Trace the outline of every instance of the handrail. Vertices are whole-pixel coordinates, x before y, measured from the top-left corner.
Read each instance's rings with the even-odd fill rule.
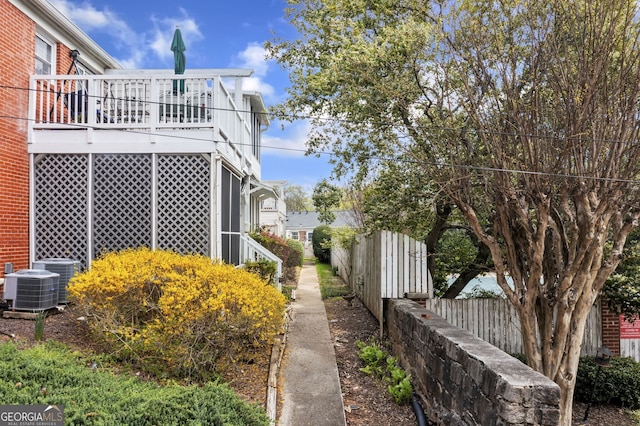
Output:
[[[185,83],[185,91],[173,91],[175,76],[160,74],[113,75],[69,75],[31,76],[30,86],[32,102],[29,113],[33,127],[60,129],[61,125],[76,128],[80,125],[106,129],[121,128],[167,128],[214,127],[216,121],[224,126],[220,130],[229,136],[232,142],[237,141],[242,128],[247,124],[238,115],[240,106],[236,105],[233,95],[224,85],[220,77],[215,75],[181,76]],[[74,102],[70,102],[71,94],[75,95]]]
[[[276,269],[275,284],[281,292],[281,283],[280,279],[282,276],[282,260],[248,235],[241,235],[242,247],[241,254],[242,252],[242,257],[241,261],[243,264],[247,261],[267,260],[276,262]]]
[[[193,76],[186,74],[178,77],[185,82],[185,91],[173,91],[173,83],[178,76],[167,74],[118,74],[112,75],[35,75],[30,77],[29,132],[36,130],[76,130],[86,128],[97,130],[133,130],[141,132],[159,133],[189,130],[213,130],[213,142],[225,143],[229,154],[244,158],[251,135],[250,125],[231,91],[224,84],[220,75],[198,74]]]

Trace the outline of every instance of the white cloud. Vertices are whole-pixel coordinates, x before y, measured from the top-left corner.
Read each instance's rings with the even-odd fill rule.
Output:
[[[197,42],[204,38],[195,20],[189,16],[186,10],[181,8],[180,11],[183,16],[180,19],[170,18],[157,19],[153,18],[154,28],[150,46],[156,56],[166,61],[173,60],[173,54],[170,47],[176,27],[179,27],[186,46],[187,50]]]
[[[267,76],[270,70],[270,64],[266,57],[266,51],[263,46],[256,42],[250,42],[244,50],[238,53],[231,66],[236,66],[242,68],[251,69],[255,72],[250,78],[246,78],[243,83],[243,89],[249,91],[256,91],[262,94],[267,101],[271,101],[275,100],[276,91],[272,85],[265,82]]]
[[[114,24],[117,26],[120,20],[111,12],[106,8],[102,11],[97,10],[89,3],[78,6],[67,0],[49,0],[60,11],[74,22],[84,28],[91,29],[100,29],[108,27]]]
[[[169,50],[175,29],[179,26],[187,48],[187,68],[202,61],[202,57],[211,53],[198,51],[198,42],[204,40],[204,36],[199,27],[196,19],[192,18],[186,9],[180,8],[177,17],[160,17],[149,14],[146,23],[142,22],[143,31],[137,31],[121,16],[110,9],[108,5],[101,5],[94,1],[50,0],[53,5],[89,34],[99,33],[107,35],[113,42],[113,50],[109,51],[125,69],[164,68],[173,68],[173,53]],[[254,41],[247,44],[244,49],[229,58],[231,67],[247,68],[254,71],[252,76],[243,81],[243,90],[254,91],[261,93],[266,103],[277,103],[282,95],[273,85],[274,74],[271,62],[266,59],[266,49],[258,42]],[[136,27],[141,27],[140,23],[136,23]],[[138,20],[146,18],[142,16]]]
[[[280,125],[276,122],[272,123],[270,129],[262,137],[262,151],[266,154],[282,157],[303,157],[306,151],[306,144],[310,125],[308,121],[298,121],[286,127],[285,131],[281,132],[283,136],[273,136],[279,130],[275,127]]]
[[[244,79],[243,84],[243,90],[248,91],[255,91],[261,93],[264,98],[270,98],[274,96],[275,90],[273,86],[269,84],[257,77],[249,77]]]
[[[188,49],[189,43],[201,40],[203,36],[195,20],[189,16],[186,10],[181,8],[180,11],[182,16],[178,18],[166,18],[158,19],[154,17],[149,18],[153,27],[150,31],[142,32],[136,32],[125,20],[105,6],[101,9],[95,8],[89,0],[78,4],[68,0],[50,0],[53,5],[75,23],[89,33],[94,32],[101,32],[107,34],[114,42],[117,52],[110,52],[125,68],[135,69],[149,67],[149,64],[156,64],[159,60],[168,66],[172,64],[172,54],[170,46],[175,28],[179,26]]]
[[[124,66],[137,64],[144,60],[144,50],[145,38],[144,34],[138,34],[133,31],[126,22],[113,12],[106,7],[101,10],[97,9],[89,2],[84,2],[81,4],[76,4],[68,0],[50,0],[53,5],[81,28],[88,32],[96,31],[106,33],[116,41],[116,47],[120,50],[124,51],[124,57],[117,58]]]
[[[266,58],[266,51],[264,47],[255,42],[253,42],[248,44],[246,49],[238,54],[241,63],[243,68],[249,68],[254,70],[256,76],[263,77],[267,74],[269,68],[269,64]]]

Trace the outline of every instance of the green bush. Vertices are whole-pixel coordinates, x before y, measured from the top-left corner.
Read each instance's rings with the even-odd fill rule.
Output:
[[[261,232],[252,233],[251,237],[260,244],[275,255],[282,261],[283,267],[283,271],[282,272],[285,279],[290,279],[295,276],[296,267],[302,266],[303,256],[304,251],[301,243],[294,240],[287,240],[266,231],[259,231]]]
[[[303,265],[304,255],[304,247],[301,241],[291,239],[287,239],[286,241],[289,247],[290,251],[290,255],[286,266],[295,268],[296,267],[300,267]]]
[[[245,261],[244,268],[248,271],[258,275],[261,279],[268,283],[276,284],[277,263],[275,261],[271,261],[265,259],[254,261]]]
[[[143,381],[136,377],[119,375],[90,359],[82,358],[77,353],[72,353],[59,343],[48,342],[29,349],[19,350],[14,343],[0,343],[0,392],[3,404],[21,404],[62,405],[64,409],[65,423],[71,425],[138,425],[142,426],[161,425],[269,425],[269,420],[263,410],[257,406],[248,405],[237,396],[225,384],[209,383],[202,386],[182,386],[170,383],[164,387],[152,381]]]
[[[322,263],[330,263],[331,259],[331,253],[330,248],[332,235],[331,232],[331,228],[327,225],[321,225],[313,229],[312,242],[313,252],[318,261]]]
[[[396,358],[390,355],[383,349],[379,343],[372,341],[368,344],[358,340],[356,344],[359,350],[358,355],[365,365],[360,371],[372,376],[381,381],[387,384],[387,389],[394,399],[396,403],[400,404],[409,402],[411,397],[412,389],[410,382],[410,376],[402,369],[398,366]]]
[[[640,408],[640,365],[631,358],[627,357],[613,357],[609,367],[602,367],[597,385],[596,378],[598,374],[598,367],[594,357],[581,357],[576,380],[575,395],[577,399],[586,402],[590,402],[595,387],[595,392],[593,398],[593,403],[611,403],[632,409]]]
[[[633,409],[640,409],[640,388],[638,384],[640,380],[640,364],[629,357],[612,357],[608,367],[602,367],[596,384],[599,367],[593,356],[580,357],[576,381],[574,399],[587,403],[606,404],[610,403]],[[526,364],[526,357],[522,354],[511,354],[516,358]]]

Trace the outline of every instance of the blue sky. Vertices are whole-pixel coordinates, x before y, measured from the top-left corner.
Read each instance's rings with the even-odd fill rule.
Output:
[[[173,55],[169,48],[176,25],[180,27],[187,48],[186,55],[187,68],[249,68],[255,71],[245,88],[261,92],[267,106],[275,104],[284,98],[288,80],[287,73],[277,64],[264,58],[264,42],[275,36],[289,38],[296,36],[295,30],[284,19],[285,0],[187,0],[179,1],[157,0],[112,0],[100,2],[93,0],[48,0],[53,4],[126,68],[173,68]],[[290,184],[301,185],[310,195],[317,181],[330,176],[329,155],[304,157],[308,125],[306,121],[300,120],[283,128],[275,121],[263,135],[262,180],[287,180]]]

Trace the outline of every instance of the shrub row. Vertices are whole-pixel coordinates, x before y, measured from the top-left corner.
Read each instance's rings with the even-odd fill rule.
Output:
[[[640,409],[640,364],[629,357],[615,357],[611,359],[610,366],[601,368],[600,374],[596,381],[599,367],[594,357],[581,357],[576,382],[575,395],[580,401],[598,403],[610,403],[633,409]],[[593,402],[591,400],[593,394]]]
[[[174,384],[161,386],[153,382],[144,382],[135,377],[126,377],[118,375],[72,353],[59,344],[50,342],[28,349],[19,350],[13,343],[0,344],[0,392],[3,404],[63,405],[65,424],[80,425],[184,425],[189,424],[212,425],[269,425],[269,420],[263,410],[256,406],[250,406],[239,398],[225,384],[209,383],[203,386],[181,386]]]
[[[593,356],[580,357],[576,381],[574,399],[587,403],[591,402],[597,404],[613,404],[632,409],[640,409],[640,364],[629,357],[612,357],[609,366],[599,367]],[[522,354],[511,354],[525,364],[527,358]]]
[[[68,293],[72,301],[82,309],[95,336],[111,348],[119,359],[133,362],[146,371],[160,377],[186,377],[206,380],[236,360],[250,360],[254,349],[263,347],[281,332],[285,302],[284,296],[273,287],[253,273],[197,255],[180,255],[173,252],[138,248],[108,254],[92,263],[91,269],[70,279]]]
[[[301,242],[290,239],[284,239],[266,231],[252,234],[251,237],[282,260],[283,264],[283,274],[285,279],[290,279],[295,278],[296,267],[302,266],[304,258],[304,248]]]

